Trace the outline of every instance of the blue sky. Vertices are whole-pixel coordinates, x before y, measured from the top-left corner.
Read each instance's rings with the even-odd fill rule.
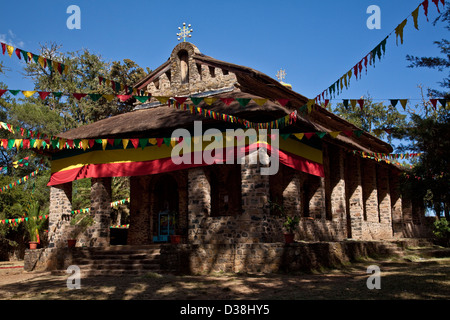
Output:
[[[235,0],[221,1],[132,1],[78,1],[74,0],[36,1],[22,0],[18,2],[9,1],[2,4],[2,18],[0,22],[0,40],[34,53],[38,53],[40,44],[55,42],[62,45],[62,51],[73,51],[86,48],[110,61],[128,58],[137,62],[140,66],[154,69],[167,60],[172,50],[178,43],[176,33],[183,22],[192,24],[194,31],[190,40],[205,54],[221,60],[254,68],[274,78],[279,69],[285,69],[287,74],[285,81],[292,84],[294,90],[312,99],[338,79],[370,51],[420,4],[423,0],[384,0],[302,1],[298,0],[258,1]],[[438,15],[435,5],[430,1],[428,23],[420,8],[419,19],[419,30],[415,30],[410,17],[404,31],[404,44],[396,46],[394,33],[388,39],[385,56],[358,81],[352,79],[350,88],[336,98],[354,99],[369,94],[375,99],[405,98],[420,99],[419,86],[438,88],[438,82],[446,75],[435,70],[407,68],[406,54],[421,56],[439,56],[439,51],[432,41],[448,38],[448,32],[441,23],[433,27],[432,22]],[[34,85],[22,76],[22,63],[14,55],[11,59],[6,55],[0,58],[10,70],[0,78],[11,89],[32,90]],[[81,30],[69,30],[65,24],[70,15],[66,12],[68,5],[78,5],[81,10]],[[369,5],[378,5],[381,10],[381,30],[369,30],[365,23],[370,15],[366,11]]]

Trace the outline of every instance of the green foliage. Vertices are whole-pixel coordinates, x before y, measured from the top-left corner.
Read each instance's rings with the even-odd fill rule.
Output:
[[[300,220],[299,216],[286,216],[286,219],[283,225],[288,233],[293,233],[298,225]]]
[[[450,223],[446,218],[442,218],[434,222],[434,226],[433,233],[437,239],[446,242],[447,244],[450,243]]]
[[[29,206],[27,219],[24,223],[26,231],[29,237],[30,241],[37,241],[37,238],[39,234],[46,222],[46,219],[39,219],[39,216],[42,216],[39,203],[36,201],[32,201]]]

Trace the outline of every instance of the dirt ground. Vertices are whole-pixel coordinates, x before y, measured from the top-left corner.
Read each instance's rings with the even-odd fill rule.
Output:
[[[69,275],[53,275],[48,272],[42,273],[24,272],[21,263],[0,263],[0,300],[182,300],[325,300],[329,299],[338,300],[402,300],[406,299],[435,300],[450,300],[450,256],[439,257],[428,257],[420,252],[413,252],[401,258],[378,260],[367,260],[352,264],[336,270],[323,270],[319,272],[287,274],[224,274],[188,276],[150,273],[143,276],[109,276],[81,277],[81,289],[68,289],[66,284]],[[380,267],[380,289],[367,289],[367,278],[372,275],[366,270],[371,264]],[[14,266],[20,268],[4,268]]]

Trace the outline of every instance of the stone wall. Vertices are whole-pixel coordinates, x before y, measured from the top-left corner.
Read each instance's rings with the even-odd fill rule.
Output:
[[[160,265],[162,271],[175,272],[190,274],[205,274],[217,272],[228,272],[232,273],[243,272],[258,272],[269,273],[319,270],[323,268],[335,268],[366,257],[380,257],[381,255],[394,254],[397,248],[403,248],[411,243],[398,241],[393,243],[378,241],[343,241],[339,242],[303,242],[286,245],[281,243],[211,244],[162,245]]]

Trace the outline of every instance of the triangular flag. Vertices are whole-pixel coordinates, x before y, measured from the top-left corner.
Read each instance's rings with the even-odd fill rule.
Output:
[[[278,102],[283,106],[285,106],[289,101],[289,99],[277,99]]]
[[[347,131],[342,131],[346,136],[351,137],[353,135],[353,131],[351,130]]]
[[[414,26],[417,30],[419,30],[418,25],[418,14],[420,5],[410,14],[413,16]]]
[[[328,107],[327,106],[329,103],[329,99],[325,99],[324,106],[324,107]]]
[[[117,97],[118,97],[120,101],[124,102],[131,98],[133,96],[129,95],[117,95]]]
[[[73,96],[79,101],[81,101],[79,100],[87,95],[88,94],[82,93],[72,93]]]
[[[102,149],[105,150],[108,143],[108,139],[101,139],[102,143]]]
[[[170,97],[156,96],[154,97],[162,104],[166,104],[168,102],[169,98]]]
[[[237,100],[238,102],[239,103],[241,107],[245,107],[250,101],[252,99],[246,98],[235,98],[236,102]]]
[[[21,91],[19,90],[11,90],[10,88],[9,92],[13,94],[15,96]]]
[[[91,100],[95,102],[99,100],[102,96],[101,94],[97,94],[93,93],[94,94],[88,94]]]
[[[35,93],[37,92],[35,91],[22,91],[23,95],[28,98],[30,97]]]
[[[439,99],[439,101],[442,107],[445,108],[447,101],[446,99]]]
[[[353,109],[355,109],[357,101],[358,100],[352,99],[350,99],[350,103],[351,103]]]
[[[343,104],[346,109],[348,109],[349,100],[347,99],[343,99]]]
[[[304,133],[294,133],[294,135],[297,139],[302,140],[304,136]]]
[[[140,142],[138,138],[136,139],[131,139],[129,140],[133,143],[132,144],[136,150],[139,146],[139,142]]]
[[[146,101],[151,97],[147,96],[135,96],[137,95],[133,96],[135,99],[142,103],[148,102]]]
[[[203,101],[203,98],[201,97],[190,97],[191,100],[194,105],[196,106]]]
[[[51,93],[49,92],[38,92],[39,95],[42,100],[43,100]]]
[[[398,99],[391,99],[390,102],[393,107],[395,107],[397,105],[398,101]]]
[[[404,110],[406,109],[406,105],[408,101],[407,99],[400,99],[400,102]]]
[[[358,99],[357,101],[360,106],[361,110],[363,110],[364,103],[364,99]]]
[[[332,138],[336,138],[340,133],[340,131],[335,131],[333,132],[329,132],[329,134]]]
[[[403,43],[403,30],[407,22],[407,19],[406,19],[395,28],[396,40],[397,46],[398,44],[398,36],[400,36],[401,42],[402,45]]]
[[[327,133],[328,132],[316,132],[317,136],[320,136],[318,137],[322,139]]]
[[[126,149],[129,142],[129,139],[122,139],[123,150],[124,149]]]
[[[101,95],[109,102],[111,102],[115,97],[115,95],[113,94],[103,94],[105,95]]]
[[[221,98],[219,99],[227,105],[227,106],[231,104],[234,100],[234,98]]]
[[[252,99],[254,102],[260,106],[264,105],[268,100],[268,99],[259,98],[256,98]]]
[[[183,104],[187,99],[187,97],[174,97],[174,98],[179,104]]]
[[[143,150],[147,145],[148,139],[142,138],[140,139],[139,140],[139,144]]]
[[[314,133],[316,132],[307,132],[309,133],[304,133],[304,136],[308,139],[309,139],[316,134]]]
[[[6,89],[0,89],[0,97],[7,91],[9,90]]]
[[[430,99],[430,101],[434,109],[436,110],[437,101],[439,100],[436,99]]]
[[[218,98],[210,97],[206,97],[208,98],[204,98],[203,101],[209,105],[212,105],[217,99]]]
[[[38,63],[42,66],[40,67],[45,68],[47,64],[46,61],[46,59],[44,57],[40,56],[38,58]]]
[[[14,47],[9,45],[6,45],[6,49],[8,53],[9,57],[11,57],[14,51]]]
[[[440,10],[438,4],[439,4],[439,0],[432,0],[433,4],[434,2],[437,8],[438,12],[439,14],[440,12]]]
[[[16,48],[15,52],[18,58],[21,60],[21,50],[18,48]]]

